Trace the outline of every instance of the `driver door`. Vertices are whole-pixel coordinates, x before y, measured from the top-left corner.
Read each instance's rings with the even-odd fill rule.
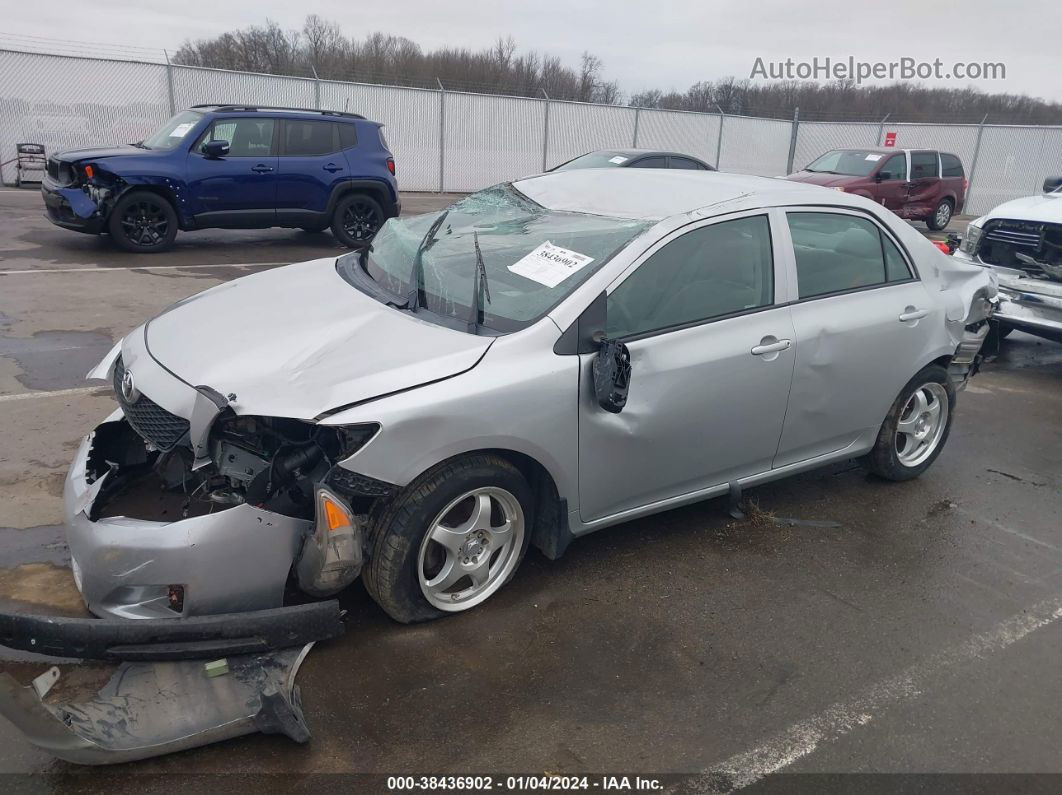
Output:
[[[579,438],[579,497],[582,522],[592,521],[771,469],[783,425],[795,355],[795,335],[789,306],[776,305],[785,276],[774,264],[785,260],[774,251],[768,212],[758,212],[690,226],[669,235],[610,287],[607,305],[607,336],[623,340],[630,350],[632,370],[627,405],[616,415],[599,407],[592,386],[593,353],[580,355]]]
[[[878,172],[879,176],[888,173],[888,178],[882,180],[875,186],[874,190],[876,197],[881,204],[891,211],[897,214],[901,213],[907,201],[908,189],[908,180],[907,157],[906,153],[898,153],[889,157]]]
[[[275,120],[258,116],[217,118],[189,151],[186,178],[189,202],[198,227],[240,227],[269,226],[274,224],[277,189],[278,159],[274,142]],[[224,140],[230,143],[229,153],[219,158],[207,158],[201,148],[212,140]]]

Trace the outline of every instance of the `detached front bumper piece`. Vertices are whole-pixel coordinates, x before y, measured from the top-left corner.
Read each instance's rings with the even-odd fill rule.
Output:
[[[337,600],[248,612],[173,619],[92,619],[0,613],[0,645],[56,657],[85,659],[142,661],[194,659],[263,652],[337,637],[343,633],[342,614]]]
[[[300,665],[313,644],[265,654],[231,657],[208,669],[202,661],[181,661],[161,663],[123,662],[101,687],[79,686],[73,674],[69,687],[56,687],[62,677],[58,668],[51,668],[27,686],[20,685],[7,673],[0,674],[0,712],[23,732],[32,744],[59,758],[78,764],[97,765],[134,761],[196,747],[258,731],[269,734],[283,734],[303,744],[310,736],[302,714],[299,690],[294,681]]]

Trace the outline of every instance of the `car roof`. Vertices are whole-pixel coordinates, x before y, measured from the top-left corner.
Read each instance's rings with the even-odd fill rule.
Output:
[[[719,172],[652,169],[576,169],[543,174],[515,181],[512,185],[530,199],[550,209],[643,220],[658,220],[747,197],[756,200],[763,206],[782,204],[853,204],[846,194],[818,186],[782,179]]]
[[[350,123],[359,122],[366,122],[380,126],[384,126],[377,122],[370,120],[359,114],[343,111],[324,110],[278,106],[272,106],[248,104],[221,104],[209,103],[190,106],[190,110],[206,114],[224,115],[233,114],[260,114],[264,116],[290,118],[341,121]]]
[[[648,155],[653,156],[675,156],[684,157],[696,160],[701,160],[694,155],[675,151],[637,148],[609,148],[587,153],[588,154],[602,154],[606,153],[626,156],[631,158],[644,156]]]

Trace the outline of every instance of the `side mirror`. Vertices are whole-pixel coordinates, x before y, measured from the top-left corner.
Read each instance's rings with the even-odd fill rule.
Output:
[[[1062,176],[1055,176],[1053,177],[1048,177],[1043,184],[1043,193],[1051,193],[1057,191],[1062,185]]]
[[[893,179],[892,173],[888,171],[879,171],[875,178],[875,181],[880,183],[880,182]]]
[[[223,140],[213,140],[203,145],[201,149],[202,153],[208,158],[213,159],[217,159],[226,156],[230,149],[230,142]]]
[[[599,346],[598,354],[593,363],[593,375],[595,393],[599,406],[610,413],[619,413],[624,407],[627,401],[631,375],[631,366],[629,349],[623,342],[606,338],[602,332],[594,336]]]

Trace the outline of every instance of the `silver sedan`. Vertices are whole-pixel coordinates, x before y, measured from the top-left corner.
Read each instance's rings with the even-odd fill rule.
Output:
[[[191,616],[280,606],[288,582],[315,596],[335,593],[359,575],[385,612],[401,622],[425,620],[481,604],[513,576],[530,544],[554,559],[577,537],[646,514],[721,495],[844,459],[858,458],[882,479],[903,480],[921,475],[940,454],[954,420],[956,393],[975,370],[996,290],[989,271],[946,256],[892,213],[860,197],[792,182],[719,173],[612,169],[557,172],[503,184],[466,197],[438,215],[389,220],[369,249],[246,276],[182,302],[130,333],[91,374],[113,382],[119,408],[81,444],[65,489],[74,577],[91,611],[130,618]]]

